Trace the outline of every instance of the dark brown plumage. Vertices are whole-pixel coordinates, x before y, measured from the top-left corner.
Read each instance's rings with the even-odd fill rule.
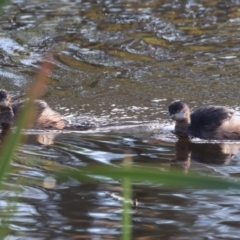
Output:
[[[212,106],[202,107],[198,109],[191,113],[189,107],[184,103],[180,101],[173,101],[169,106],[169,117],[176,121],[175,130],[175,134],[179,136],[183,136],[196,137],[204,139],[229,140],[240,140],[240,117],[236,116],[233,110],[226,107],[218,106]]]
[[[33,127],[36,128],[40,128],[63,129],[65,126],[65,121],[64,121],[59,113],[51,109],[48,104],[44,101],[40,100],[36,100],[34,101],[35,111],[36,109],[35,117],[33,123]],[[6,128],[11,126],[18,115],[18,114],[20,110],[24,104],[25,100],[19,100],[12,103],[11,98],[7,91],[2,89],[2,91],[0,88],[0,123],[2,126],[2,128]]]

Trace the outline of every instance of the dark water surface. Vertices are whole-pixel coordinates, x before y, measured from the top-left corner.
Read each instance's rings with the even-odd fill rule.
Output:
[[[199,141],[187,142],[178,142],[170,133],[171,126],[165,122],[168,104],[175,99],[185,100],[192,107],[210,104],[226,105],[239,112],[240,20],[240,0],[212,1],[198,0],[180,1],[158,0],[142,1],[138,0],[120,1],[83,0],[69,1],[27,1],[13,0],[3,6],[0,18],[0,87],[9,90],[12,96],[16,97],[25,93],[33,80],[46,53],[52,51],[53,72],[49,74],[50,80],[43,97],[51,106],[73,122],[88,120],[96,125],[97,129],[86,131],[71,131],[29,134],[28,142],[19,147],[11,164],[12,170],[0,195],[0,215],[1,225],[7,224],[8,232],[4,234],[4,239],[119,239],[121,235],[121,223],[122,203],[116,198],[122,194],[121,182],[117,179],[99,178],[93,183],[82,182],[66,175],[60,177],[57,171],[59,166],[69,169],[80,169],[97,164],[117,166],[123,162],[126,152],[131,154],[133,165],[142,165],[153,166],[159,169],[159,174],[172,168],[177,168],[185,174],[194,170],[204,176],[208,175],[238,181],[240,174],[240,143],[211,143]],[[240,214],[239,191],[233,190],[200,190],[190,187],[184,190],[168,189],[159,184],[143,181],[132,185],[133,196],[138,199],[139,206],[132,210],[132,239],[165,239],[176,240],[199,239],[239,239]],[[114,127],[104,129],[100,126],[109,124]],[[140,126],[127,126],[133,123]]]

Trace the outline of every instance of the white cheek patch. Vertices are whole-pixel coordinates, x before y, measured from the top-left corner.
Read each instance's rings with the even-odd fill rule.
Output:
[[[6,100],[2,101],[0,103],[1,108],[2,107],[7,107],[8,105],[8,101]]]
[[[181,120],[185,119],[185,114],[183,108],[181,111],[175,114],[175,120]]]

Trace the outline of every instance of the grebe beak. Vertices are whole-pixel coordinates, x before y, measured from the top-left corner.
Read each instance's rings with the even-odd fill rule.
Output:
[[[168,114],[167,118],[166,119],[166,120],[170,119],[174,119],[175,115],[176,114]]]

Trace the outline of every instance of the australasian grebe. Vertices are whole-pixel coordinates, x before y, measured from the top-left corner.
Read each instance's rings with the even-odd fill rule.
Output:
[[[205,139],[226,140],[240,140],[240,117],[235,115],[233,110],[226,107],[220,106],[208,106],[199,108],[192,113],[191,114],[188,105],[180,101],[174,101],[169,105],[168,109],[169,113],[169,117],[176,121],[175,128],[175,134],[179,136],[183,136],[194,137]]]
[[[65,120],[63,120],[60,114],[51,109],[45,101],[41,100],[34,100],[34,105],[36,112],[35,118],[33,123],[33,127],[36,128],[44,128],[59,129],[63,129],[65,126]],[[7,91],[3,89],[0,89],[0,123],[2,126],[2,128],[6,127],[10,127],[13,123],[21,108],[24,104],[25,100],[18,100],[12,103],[11,98]]]

